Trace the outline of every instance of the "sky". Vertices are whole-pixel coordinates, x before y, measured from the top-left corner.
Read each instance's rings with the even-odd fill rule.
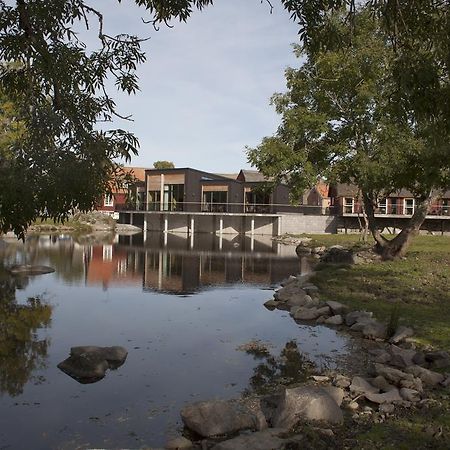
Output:
[[[300,62],[293,56],[292,43],[298,42],[298,29],[278,1],[272,1],[274,8],[272,15],[267,4],[258,0],[216,0],[214,5],[200,12],[196,11],[186,23],[173,22],[174,28],[161,27],[157,33],[150,24],[145,25],[141,20],[146,12],[126,1],[105,11],[105,28],[111,35],[125,32],[151,38],[143,44],[148,60],[138,68],[140,91],[135,96],[114,95],[121,115],[133,114],[134,123],[124,122],[114,124],[136,134],[140,142],[139,156],[132,159],[131,166],[152,167],[155,160],[172,160],[176,167],[191,167],[215,173],[234,173],[243,168],[250,168],[245,155],[245,146],[256,147],[263,137],[274,134],[281,119],[270,104],[272,93],[285,91],[284,71],[289,66],[298,66]]]

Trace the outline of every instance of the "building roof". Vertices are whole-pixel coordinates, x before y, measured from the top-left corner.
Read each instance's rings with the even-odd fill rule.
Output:
[[[238,176],[245,182],[255,183],[258,182],[262,182],[271,181],[266,177],[260,172],[255,170],[243,170],[245,169],[241,170]]]
[[[235,180],[236,180],[239,174],[240,173],[229,173],[231,174],[223,173],[217,173],[213,174],[224,178]]]

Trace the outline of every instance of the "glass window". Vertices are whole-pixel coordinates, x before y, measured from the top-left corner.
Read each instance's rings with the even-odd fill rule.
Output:
[[[344,198],[344,206],[343,208],[344,214],[349,214],[354,213],[354,198],[353,198],[348,197]]]
[[[160,191],[149,191],[148,194],[147,200],[148,206],[148,210],[151,211],[156,211],[160,210],[160,200],[161,198]]]
[[[395,215],[400,214],[400,209],[397,200],[397,198],[392,198],[390,199],[389,200],[389,214],[393,214]]]
[[[227,212],[228,193],[225,191],[209,191],[207,192],[203,192],[202,207],[202,211],[207,212]]]
[[[384,200],[379,201],[378,206],[378,213],[381,214],[387,214],[387,199],[382,199]]]
[[[104,206],[108,206],[110,207],[114,205],[114,198],[112,194],[105,194],[104,199]]]
[[[449,216],[450,214],[450,199],[443,199],[442,202],[442,215]]]
[[[251,192],[246,192],[245,196],[245,200],[246,212],[251,213],[269,213],[271,204],[270,194],[265,193],[261,192],[255,192],[249,191]]]
[[[412,200],[411,198],[409,199],[404,199],[404,211],[406,215],[413,215],[414,213],[415,206],[415,202],[413,198]]]

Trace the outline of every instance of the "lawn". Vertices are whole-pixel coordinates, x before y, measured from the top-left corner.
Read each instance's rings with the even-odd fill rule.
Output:
[[[373,311],[378,319],[388,321],[394,309],[400,316],[400,323],[411,326],[415,329],[418,343],[443,349],[450,350],[450,236],[418,236],[414,241],[405,258],[396,261],[376,262],[348,267],[327,265],[320,268],[313,280],[320,290],[322,299],[339,301],[348,305],[353,309],[363,309]],[[350,247],[361,247],[359,235],[313,235],[313,245],[328,245],[339,244]]]

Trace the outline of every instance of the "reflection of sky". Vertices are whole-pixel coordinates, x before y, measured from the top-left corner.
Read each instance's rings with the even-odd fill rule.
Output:
[[[288,341],[296,339],[300,349],[317,362],[321,362],[321,354],[336,350],[332,355],[339,356],[344,351],[345,341],[332,330],[324,327],[298,326],[285,311],[267,311],[261,304],[272,295],[271,291],[245,285],[223,288],[212,288],[188,297],[141,291],[142,287],[103,288],[64,284],[56,273],[33,278],[25,289],[17,292],[18,301],[42,292],[54,307],[51,327],[45,332],[51,339],[47,368],[37,373],[46,379],[41,384],[27,383],[22,396],[11,398],[5,396],[0,399],[0,441],[15,448],[47,448],[52,446],[72,448],[79,443],[99,447],[133,447],[163,444],[168,433],[180,427],[179,410],[184,403],[203,399],[235,397],[247,387],[257,362],[251,356],[236,350],[237,346],[254,338],[272,343],[271,353],[277,356]],[[129,353],[126,363],[116,371],[109,372],[104,380],[91,385],[81,385],[57,369],[56,365],[68,356],[70,347],[78,345],[121,345],[128,349]],[[4,431],[21,429],[21,433]]]

